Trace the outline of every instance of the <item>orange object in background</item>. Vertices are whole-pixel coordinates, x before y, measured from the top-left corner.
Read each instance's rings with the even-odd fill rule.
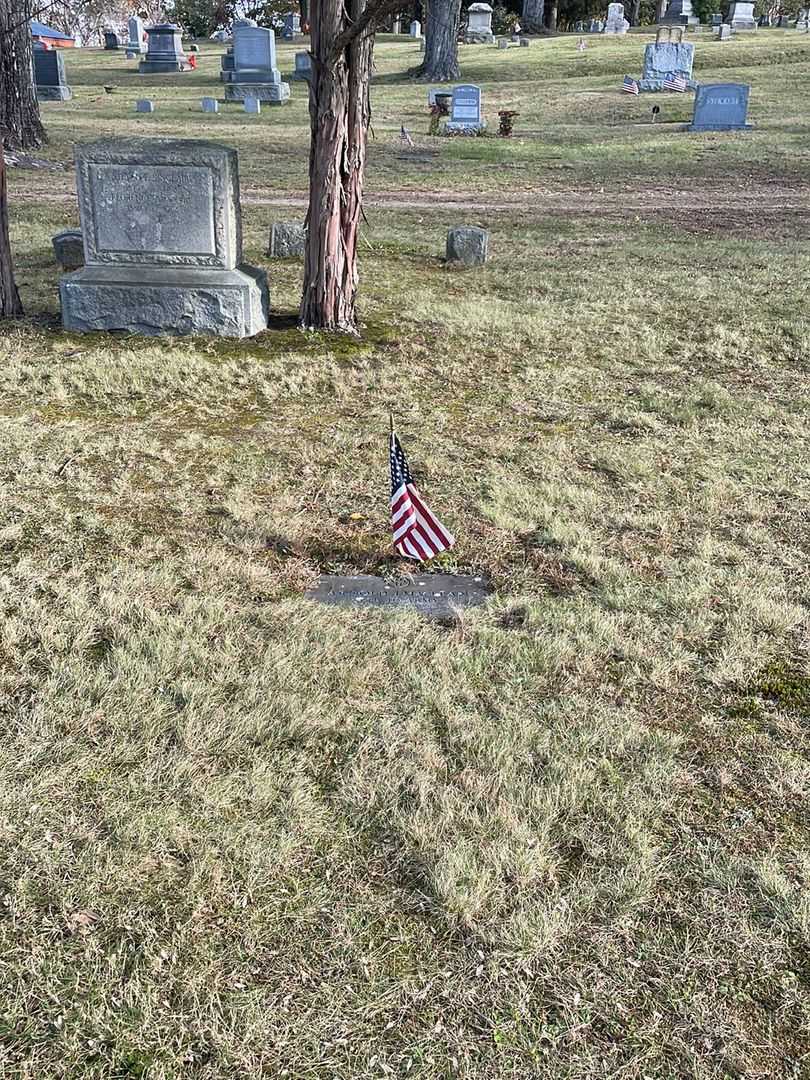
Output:
[[[191,69],[196,69],[197,65],[197,57],[195,53],[190,53],[187,58],[189,65]]]

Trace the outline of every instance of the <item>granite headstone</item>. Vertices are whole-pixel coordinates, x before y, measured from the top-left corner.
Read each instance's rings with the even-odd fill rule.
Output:
[[[258,26],[251,20],[240,20],[234,24],[233,45],[233,69],[225,72],[225,100],[237,101],[251,98],[277,105],[283,104],[291,97],[289,84],[282,81],[280,72],[276,65],[276,54],[275,35],[272,29]]]
[[[701,84],[697,89],[694,106],[693,118],[688,130],[693,132],[706,131],[724,131],[748,129],[747,115],[750,86],[743,84],[726,83],[728,84]]]
[[[494,41],[494,37],[491,24],[492,20],[493,9],[490,4],[483,2],[477,2],[470,5],[467,12],[468,18],[467,26],[464,36],[464,41],[469,44],[490,44]]]
[[[139,74],[161,74],[181,72],[189,69],[188,59],[183,51],[180,28],[173,24],[160,24],[147,28],[147,51],[139,66]]]
[[[37,99],[41,101],[66,101],[71,99],[72,92],[66,81],[64,57],[62,53],[53,49],[35,49],[33,52],[36,93]]]
[[[446,130],[451,133],[462,133],[473,134],[485,130],[486,125],[482,117],[481,91],[478,86],[467,84],[454,87],[453,93],[450,118],[446,126]]]
[[[266,274],[243,264],[237,152],[229,147],[198,140],[108,139],[76,148],[79,205],[86,260],[86,267],[60,279],[63,326],[74,331],[124,330],[147,335],[196,333],[230,337],[248,337],[266,328],[268,301]]]

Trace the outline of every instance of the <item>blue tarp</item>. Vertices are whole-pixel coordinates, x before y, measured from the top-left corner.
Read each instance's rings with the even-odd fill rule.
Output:
[[[38,37],[47,37],[65,40],[71,40],[71,36],[63,32],[55,30],[35,20],[31,20],[30,26],[32,35]]]

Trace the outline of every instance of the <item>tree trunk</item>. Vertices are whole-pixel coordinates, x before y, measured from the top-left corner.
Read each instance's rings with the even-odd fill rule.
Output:
[[[5,147],[31,150],[41,145],[45,137],[40,117],[33,76],[32,41],[29,27],[31,6],[29,0],[0,0],[0,129]]]
[[[668,5],[667,0],[657,0],[656,13],[656,22],[660,24],[663,19]]]
[[[557,25],[558,5],[557,0],[552,0],[546,8],[546,29],[548,34],[555,34],[557,30]]]
[[[313,60],[310,87],[311,138],[309,180],[310,185],[303,289],[299,321],[303,328],[337,330],[356,333],[357,247],[370,110],[369,89],[374,29],[369,25],[342,49],[334,43],[358,20],[366,5],[364,0],[313,0],[310,14],[311,52]]]
[[[640,16],[641,0],[632,0],[629,17],[630,24],[633,26],[640,26]]]
[[[24,313],[15,281],[9,236],[8,219],[8,207],[5,160],[1,140],[0,141],[0,318],[4,319],[18,317]]]
[[[308,0],[299,0],[300,20],[302,26],[309,24],[309,5]]]
[[[430,0],[429,6],[424,4],[424,15],[426,19],[425,36],[425,58],[422,64],[413,71],[413,76],[434,82],[445,82],[454,81],[460,78],[460,72],[458,60],[458,41],[460,22],[461,0]]]
[[[542,33],[545,29],[545,0],[523,0],[521,20],[521,26],[524,31],[536,33]]]

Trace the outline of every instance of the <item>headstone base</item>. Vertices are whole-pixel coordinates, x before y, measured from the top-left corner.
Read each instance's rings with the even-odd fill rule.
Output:
[[[448,121],[445,126],[445,132],[449,134],[477,134],[486,130],[486,123],[477,124],[460,121]]]
[[[195,268],[118,267],[93,265],[63,277],[59,284],[64,329],[82,332],[117,330],[150,336],[166,335],[211,334],[224,337],[241,338],[252,336],[266,329],[269,305],[266,275],[263,271],[244,265],[234,270]]]
[[[708,132],[725,131],[748,130],[753,129],[753,125],[748,123],[729,124],[710,123],[706,124],[691,124],[687,125],[685,130],[689,132]]]
[[[225,86],[225,101],[243,101],[249,98],[255,98],[261,101],[279,105],[285,103],[290,97],[290,88],[287,82],[271,83],[244,83],[228,82]]]
[[[72,99],[72,90],[67,86],[57,86],[36,86],[36,96],[39,101],[67,101]]]
[[[493,32],[467,30],[464,35],[464,40],[465,44],[493,44],[495,40]]]
[[[642,78],[637,80],[639,90],[643,92],[656,92],[665,90],[665,82],[664,78]],[[697,89],[698,84],[695,80],[687,79],[687,89],[693,91]]]
[[[167,74],[183,72],[190,69],[187,63],[179,61],[142,60],[139,64],[139,74]]]

